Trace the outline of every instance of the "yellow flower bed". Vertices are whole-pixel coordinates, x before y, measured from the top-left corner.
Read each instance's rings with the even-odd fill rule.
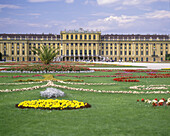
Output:
[[[27,108],[42,109],[47,109],[51,110],[54,109],[58,110],[71,109],[88,108],[92,106],[91,105],[87,103],[76,101],[78,100],[71,100],[73,101],[68,100],[64,100],[54,99],[56,100],[51,99],[43,100],[45,99],[40,99],[38,100],[24,101],[18,104],[16,104],[16,107],[19,108]]]

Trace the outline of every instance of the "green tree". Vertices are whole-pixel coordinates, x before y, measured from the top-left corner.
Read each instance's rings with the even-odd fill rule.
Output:
[[[50,64],[50,63],[58,53],[58,49],[60,48],[54,49],[50,48],[47,46],[41,46],[41,48],[33,48],[32,51],[34,54],[34,55],[38,55],[43,64],[47,64],[45,65],[49,64]]]

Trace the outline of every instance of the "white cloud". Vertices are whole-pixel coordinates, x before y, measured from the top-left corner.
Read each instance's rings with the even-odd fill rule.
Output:
[[[118,2],[118,0],[97,0],[98,5],[103,5],[112,4],[116,2]]]
[[[65,0],[66,3],[73,3],[75,1],[73,0]]]
[[[122,32],[126,33],[127,32],[132,33],[136,32],[139,33],[143,32],[144,33],[152,33],[156,32],[158,33],[162,31],[162,32],[169,33],[166,31],[165,30],[170,27],[167,26],[169,26],[168,22],[170,22],[170,11],[161,10],[159,11],[155,11],[146,13],[142,15],[136,16],[129,16],[125,15],[115,16],[116,15],[109,16],[105,18],[101,18],[96,20],[90,21],[88,23],[88,27],[92,29],[100,29],[104,32],[108,31],[117,32]]]
[[[41,14],[39,13],[30,13],[27,15],[34,16],[39,16]]]
[[[158,10],[153,12],[147,13],[145,14],[146,18],[149,18],[152,19],[150,18],[155,19],[161,19],[166,18],[166,19],[170,18],[170,11],[162,10]]]
[[[145,4],[149,4],[155,2],[169,2],[169,0],[97,0],[98,5],[107,5],[114,4],[129,5],[140,5],[143,4],[141,5]]]
[[[48,24],[44,24],[36,23],[27,23],[28,26],[34,27],[38,27],[43,28],[41,27],[45,28],[49,28],[52,27]]]
[[[28,0],[28,2],[36,3],[40,2],[38,3],[43,2],[52,2],[63,1],[61,0]],[[73,3],[75,1],[73,0],[65,0],[66,3]]]
[[[58,0],[28,0],[28,2],[36,3],[39,2],[47,2],[56,1],[60,1]]]
[[[0,9],[5,8],[16,9],[20,9],[22,7],[14,5],[10,5],[6,4],[8,5],[2,4],[0,4]]]

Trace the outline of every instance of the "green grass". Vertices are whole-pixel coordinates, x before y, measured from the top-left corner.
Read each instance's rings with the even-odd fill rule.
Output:
[[[88,135],[95,136],[168,136],[170,131],[170,120],[169,115],[170,111],[170,107],[165,106],[163,107],[152,107],[152,105],[140,102],[136,102],[137,99],[152,99],[156,98],[160,99],[164,97],[165,99],[170,98],[170,94],[152,94],[148,95],[120,94],[111,94],[101,93],[85,92],[73,91],[64,89],[60,89],[66,93],[65,97],[58,99],[63,99],[76,100],[86,102],[92,105],[91,108],[75,110],[66,110],[60,111],[54,110],[52,111],[48,110],[26,109],[20,109],[15,107],[15,105],[22,101],[29,100],[41,99],[40,92],[45,90],[45,88],[35,90],[20,92],[4,93],[0,93],[0,135],[5,136],[42,136],[46,135],[49,136],[90,136]],[[110,86],[91,86],[65,85],[70,86],[85,88],[91,88],[101,90],[101,89],[110,90],[128,90],[129,86],[139,85],[160,84],[169,84],[169,78],[158,78],[154,79],[138,79],[142,82],[136,83],[114,82],[118,84]],[[101,78],[83,77],[82,79],[86,82],[93,82],[114,83],[113,78]],[[67,74],[70,75],[104,75],[115,74],[117,71],[113,72],[99,72],[84,74]],[[10,82],[11,84],[14,80],[23,79],[29,79],[24,77],[25,78],[0,78],[0,82],[6,83]],[[12,88],[18,88],[27,87],[24,85],[18,85],[14,86],[10,85],[8,86],[0,86],[0,89]],[[0,73],[0,76],[9,75],[28,75],[28,74],[16,74],[14,73],[10,74],[4,73]],[[60,79],[78,79],[71,77],[54,77]],[[147,74],[141,73],[136,73],[133,75],[145,75]],[[29,78],[34,79],[38,79],[43,77],[29,77]],[[28,85],[29,86],[33,86],[36,84]],[[29,74],[30,76],[35,74]]]

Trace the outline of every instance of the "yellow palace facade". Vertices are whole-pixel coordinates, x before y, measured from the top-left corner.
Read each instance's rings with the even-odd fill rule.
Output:
[[[0,60],[9,61],[37,61],[41,60],[30,50],[33,48],[41,48],[41,46],[47,46],[50,48],[59,48],[58,54],[54,60],[57,61],[80,61],[84,60],[84,61],[88,60],[99,61],[131,61],[154,62],[158,62],[165,61],[166,55],[170,54],[170,35],[142,35],[138,34],[126,35],[110,34],[102,35],[100,31],[91,31],[81,29],[77,30],[61,31],[60,35],[50,34],[0,34]]]

